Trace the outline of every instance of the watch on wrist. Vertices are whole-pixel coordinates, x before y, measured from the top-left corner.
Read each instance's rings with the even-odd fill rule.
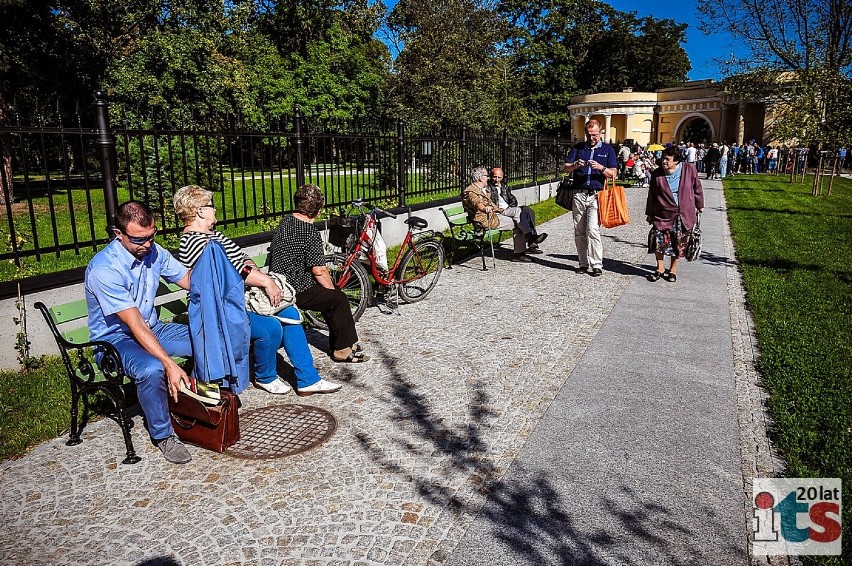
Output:
[[[246,280],[253,268],[251,265],[246,264],[240,271],[240,275],[244,281],[245,280]]]

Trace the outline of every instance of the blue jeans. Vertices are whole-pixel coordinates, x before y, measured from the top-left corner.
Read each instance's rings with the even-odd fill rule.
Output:
[[[720,159],[720,175],[722,178],[726,177],[728,161],[728,157],[724,157]]]
[[[297,382],[297,388],[306,387],[319,381],[320,377],[314,363],[303,328],[301,324],[286,324],[273,317],[248,312],[251,333],[250,337],[254,347],[254,366],[256,382],[269,383],[278,378],[277,369],[277,350],[284,348],[294,368]],[[298,310],[291,306],[278,314],[285,318],[299,318]]]
[[[139,403],[146,417],[148,432],[155,442],[169,437],[173,432],[169,414],[168,395],[164,367],[161,362],[146,350],[131,336],[131,335],[123,334],[103,338],[114,345],[119,353],[126,373],[136,384]],[[192,348],[189,335],[189,328],[186,324],[164,323],[158,322],[151,330],[165,351],[171,356],[192,357]],[[99,364],[103,354],[96,356],[96,360]]]

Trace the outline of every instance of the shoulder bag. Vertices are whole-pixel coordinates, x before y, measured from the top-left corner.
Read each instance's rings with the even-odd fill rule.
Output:
[[[563,177],[558,186],[555,199],[555,203],[559,206],[568,210],[572,210],[572,203],[574,194],[573,189],[573,181],[571,176],[563,176]]]

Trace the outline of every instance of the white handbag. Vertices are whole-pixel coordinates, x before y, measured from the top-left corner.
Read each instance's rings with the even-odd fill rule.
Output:
[[[286,281],[286,277],[282,274],[271,272],[268,275],[282,291],[282,299],[278,306],[274,306],[270,303],[269,298],[264,290],[259,287],[249,287],[245,292],[245,302],[247,310],[256,314],[264,316],[273,316],[286,323],[293,324],[299,324],[303,321],[300,312],[298,320],[277,316],[279,312],[291,306],[295,305],[295,289]]]

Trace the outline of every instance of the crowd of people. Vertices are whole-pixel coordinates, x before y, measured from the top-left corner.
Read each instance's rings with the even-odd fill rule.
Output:
[[[669,143],[665,147],[675,147],[680,153],[681,160],[694,166],[698,173],[704,174],[706,179],[718,179],[739,174],[752,174],[764,172],[773,173],[779,165],[780,149],[769,145],[762,147],[754,139],[742,144],[734,143],[729,145],[725,142],[708,144],[701,143],[683,142],[679,144]],[[653,151],[636,145],[632,146],[622,145],[618,150],[618,179],[623,180],[635,179],[639,187],[648,187],[653,171],[662,165],[662,148]]]

